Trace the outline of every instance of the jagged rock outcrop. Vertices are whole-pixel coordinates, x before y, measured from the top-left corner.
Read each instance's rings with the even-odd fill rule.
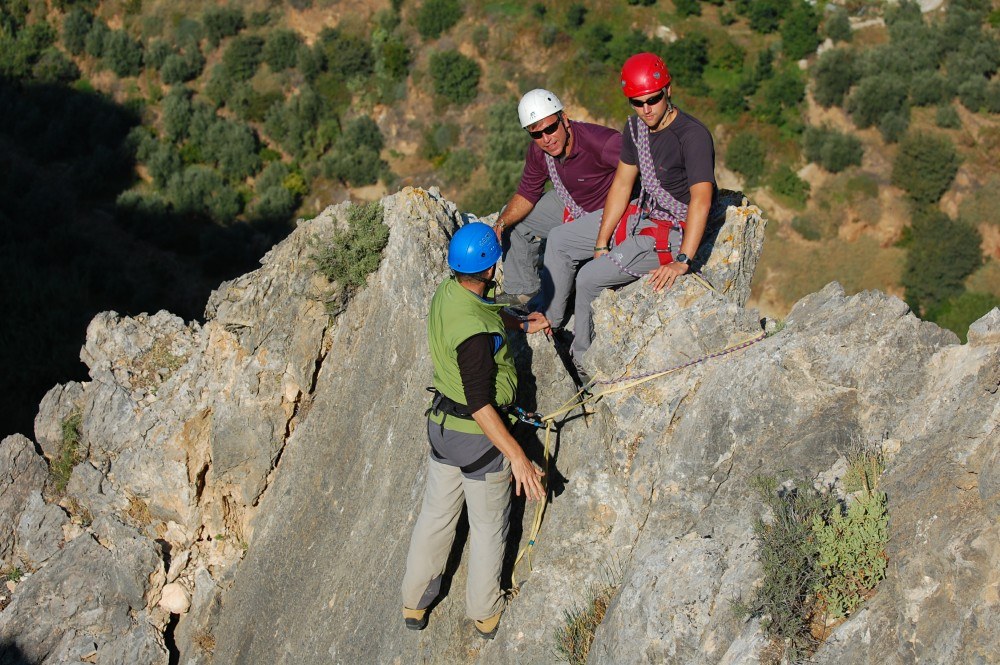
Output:
[[[66,421],[80,413],[79,462],[57,504],[42,502],[45,464],[30,440],[9,436],[0,447],[0,558],[38,570],[20,583],[0,617],[0,652],[36,661],[166,663],[172,650],[180,663],[553,662],[554,632],[591,598],[591,587],[611,577],[619,586],[591,649],[592,662],[753,663],[768,646],[757,621],[742,622],[730,609],[730,600],[750,595],[760,576],[752,524],[765,510],[749,488],[753,476],[769,473],[783,482],[837,481],[848,445],[858,440],[878,442],[890,460],[882,481],[892,519],[889,576],[863,608],[839,627],[813,657],[823,663],[991,662],[1000,659],[997,516],[1000,512],[1000,310],[974,325],[967,344],[912,315],[901,301],[874,291],[847,297],[836,283],[798,302],[780,331],[762,340],[760,316],[744,307],[763,238],[761,212],[735,198],[725,226],[712,230],[701,279],[684,278],[669,292],[654,295],[641,281],[595,301],[596,340],[585,359],[607,391],[623,384],[615,381],[699,360],[691,366],[603,398],[588,430],[577,411],[561,422],[548,475],[555,492],[530,562],[515,571],[522,588],[493,643],[480,640],[464,615],[464,560],[421,634],[403,630],[397,591],[410,532],[419,507],[427,449],[422,417],[430,375],[423,322],[434,286],[445,276],[446,242],[462,215],[434,191],[408,189],[383,201],[390,236],[382,266],[346,304],[312,266],[313,244],[344,222],[345,206],[335,207],[301,226],[263,259],[261,269],[221,286],[212,296],[204,325],[187,324],[167,313],[130,318],[107,313],[92,321],[83,353],[92,381],[57,387],[46,396],[36,422],[36,441],[49,458],[59,455]],[[554,411],[575,392],[556,352],[543,336],[514,340],[523,381],[520,403],[544,413]],[[523,539],[535,506],[516,501],[514,538]],[[521,433],[531,455],[542,460],[542,434]],[[749,347],[720,357],[706,357],[746,341]],[[46,560],[29,562],[22,541]],[[63,534],[54,549],[40,534]],[[331,319],[326,302],[339,303]]]

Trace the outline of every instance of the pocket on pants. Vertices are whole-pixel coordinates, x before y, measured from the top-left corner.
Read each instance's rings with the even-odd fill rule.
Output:
[[[510,462],[505,457],[502,470],[496,472],[485,474],[484,481],[486,484],[486,496],[488,508],[492,510],[503,509],[509,505],[511,488],[511,482],[512,474],[510,468]]]

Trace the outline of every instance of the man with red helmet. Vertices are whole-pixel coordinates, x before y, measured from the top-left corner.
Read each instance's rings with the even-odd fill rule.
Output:
[[[493,225],[504,246],[503,294],[497,297],[497,303],[516,305],[526,303],[541,288],[537,265],[541,240],[546,238],[552,229],[562,224],[591,216],[597,220],[616,171],[621,145],[621,134],[616,130],[599,125],[570,120],[558,96],[547,90],[535,88],[521,98],[518,107],[519,122],[531,137],[519,186]],[[546,193],[544,189],[546,181],[552,181],[553,189]]]
[[[649,52],[630,56],[621,72],[621,88],[637,114],[626,121],[619,163],[606,200],[600,222],[580,223],[552,230],[543,262],[552,278],[554,293],[542,309],[554,329],[565,324],[568,302],[575,274],[576,292],[573,355],[576,362],[589,347],[593,336],[591,302],[605,289],[623,286],[649,273],[649,283],[654,292],[672,286],[677,277],[686,273],[703,237],[716,187],[714,172],[714,144],[710,132],[701,122],[671,104],[671,76],[662,58]],[[618,223],[630,204],[636,182],[641,185],[637,213]]]

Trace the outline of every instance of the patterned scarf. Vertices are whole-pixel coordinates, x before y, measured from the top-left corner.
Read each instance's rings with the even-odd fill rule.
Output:
[[[686,221],[688,206],[678,200],[662,187],[657,179],[650,148],[649,139],[649,127],[636,116],[631,116],[627,125],[630,130],[637,149],[641,177],[642,193],[639,199],[643,202],[649,201],[650,215],[653,219],[665,219],[670,221],[674,227],[680,229],[680,221]]]

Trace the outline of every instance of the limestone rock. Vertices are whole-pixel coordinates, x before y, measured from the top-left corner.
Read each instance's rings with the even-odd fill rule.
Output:
[[[10,564],[16,541],[16,531],[22,514],[32,497],[41,491],[47,477],[47,466],[44,460],[35,450],[34,444],[23,435],[11,435],[0,441],[0,562]]]
[[[173,614],[183,614],[187,612],[190,606],[190,596],[184,587],[180,583],[173,582],[167,584],[163,587],[158,605]]]
[[[34,420],[35,439],[47,457],[52,458],[58,457],[63,441],[63,424],[74,412],[79,410],[79,404],[83,391],[83,386],[75,381],[55,386],[46,393],[39,406],[39,411]]]
[[[111,654],[97,662],[166,664],[168,659],[160,628],[153,625],[146,609],[148,595],[158,591],[156,579],[162,584],[162,562],[154,543],[121,523],[107,521],[94,524],[105,544],[92,537],[79,537],[54,554],[47,565],[19,586],[10,604],[0,615],[0,644],[15,646],[25,661],[36,663],[53,663],[79,659],[89,651]]]
[[[26,560],[34,568],[48,560],[63,544],[63,527],[68,521],[66,514],[56,505],[46,503],[43,499],[41,493],[36,491],[31,494],[18,521],[17,532],[18,550],[23,553],[22,559]]]

